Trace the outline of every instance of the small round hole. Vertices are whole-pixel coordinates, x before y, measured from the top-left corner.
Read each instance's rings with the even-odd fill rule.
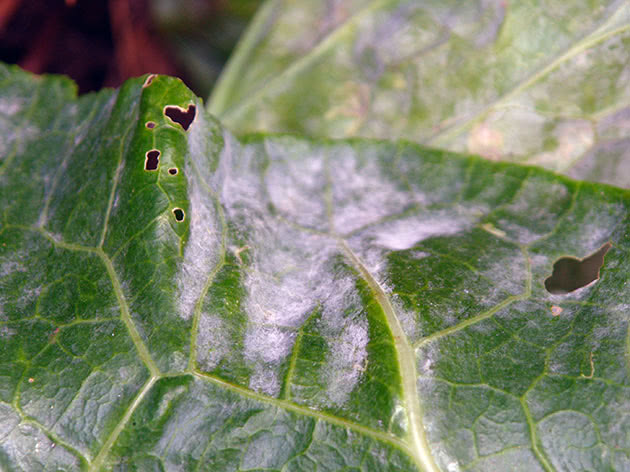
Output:
[[[177,175],[178,173],[178,169],[176,168],[169,168],[168,171],[169,174],[172,175]]]
[[[184,211],[180,208],[175,208],[172,210],[175,217],[176,221],[181,222],[184,220],[185,216]]]
[[[147,127],[145,128],[151,129],[155,128],[156,125],[155,122],[151,121],[147,121],[145,126]]]

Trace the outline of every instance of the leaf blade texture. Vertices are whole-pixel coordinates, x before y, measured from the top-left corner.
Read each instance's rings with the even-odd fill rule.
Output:
[[[129,81],[122,88],[76,98],[73,84],[63,78],[34,76],[4,65],[0,70],[5,102],[0,128],[5,148],[0,166],[2,217],[0,246],[0,464],[4,470],[398,470],[411,471],[492,470],[561,470],[571,467],[622,470],[627,466],[628,342],[628,191],[602,185],[575,181],[540,170],[428,149],[410,143],[361,139],[317,141],[293,136],[254,135],[237,139],[204,110],[203,104],[179,80],[157,75]],[[549,295],[543,286],[557,259],[564,256],[585,257],[611,241],[600,279],[567,295]],[[164,113],[169,106],[196,113],[187,130]],[[159,151],[158,168],[146,167],[148,151]]]

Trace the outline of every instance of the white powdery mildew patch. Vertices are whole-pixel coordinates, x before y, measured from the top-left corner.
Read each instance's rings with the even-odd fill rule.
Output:
[[[28,270],[22,261],[28,257],[28,252],[21,250],[14,252],[7,257],[0,260],[0,278],[4,278],[9,276],[16,272],[27,272]]]
[[[494,296],[498,289],[498,293],[505,292],[514,295],[524,293],[527,276],[527,271],[525,258],[519,249],[515,248],[512,254],[501,258],[480,273],[492,281],[493,287],[492,291],[495,293],[487,293],[485,298],[492,299],[487,297],[491,295]]]
[[[341,234],[345,234],[372,223],[376,222],[384,217],[399,213],[409,206],[424,202],[423,196],[410,193],[406,191],[396,182],[387,180],[375,159],[358,162],[356,153],[350,146],[340,148],[330,160],[333,200],[333,218],[335,230]]]
[[[279,394],[281,387],[277,372],[273,370],[265,369],[259,365],[250,377],[249,388],[255,391],[271,396],[276,396]]]
[[[280,184],[296,188],[301,184],[294,179],[281,182],[277,180],[282,173],[290,174],[302,165],[295,163],[289,164],[277,159],[280,152],[268,142],[270,161],[266,183],[261,178],[260,160],[255,149],[231,143],[226,136],[226,148],[218,171],[222,176],[220,193],[227,219],[231,222],[234,233],[243,241],[235,244],[246,244],[248,265],[244,270],[243,284],[246,294],[242,306],[249,319],[243,342],[244,360],[253,371],[249,387],[270,394],[277,394],[280,387],[280,368],[292,351],[298,329],[314,311],[319,302],[336,290],[330,268],[332,257],[338,252],[337,243],[329,237],[308,233],[294,228],[269,213],[269,195],[284,191],[270,188]],[[292,194],[293,200],[281,204],[296,216],[311,211],[312,207],[302,208],[301,203],[303,198],[297,189]],[[306,162],[301,169],[318,169],[317,164]],[[323,201],[316,211],[325,211]]]
[[[265,178],[266,187],[272,203],[281,213],[284,217],[301,225],[324,230],[328,228],[327,211],[323,196],[327,185],[323,158],[319,155],[311,156],[307,159],[300,159],[300,154],[314,153],[303,143],[290,141],[291,152],[276,141],[268,140],[264,143],[266,151],[272,161],[266,173]]]
[[[255,230],[249,233],[257,239],[251,242],[249,252],[252,257],[252,265],[244,283],[247,294],[244,304],[249,320],[244,342],[245,359],[254,370],[254,378],[264,378],[264,373],[277,376],[277,369],[291,353],[295,340],[297,331],[316,307],[319,301],[336,288],[330,274],[330,259],[335,249],[334,243],[327,238],[314,235],[306,235],[278,225],[279,232],[273,234],[269,228]]]
[[[410,249],[420,242],[431,237],[453,235],[468,229],[473,225],[475,219],[472,215],[461,212],[441,210],[443,211],[425,211],[413,216],[406,217],[379,225],[369,231],[373,243],[385,249],[394,251]]]
[[[387,256],[388,252],[407,250],[412,248],[424,240],[433,237],[454,235],[467,230],[474,225],[478,217],[478,213],[475,209],[459,207],[448,210],[419,210],[419,213],[384,222],[367,228],[357,234],[349,240],[349,244],[352,249],[361,259],[363,263],[376,280],[390,293],[387,275]],[[415,250],[414,257],[421,258],[425,257],[429,254]]]
[[[505,219],[500,219],[497,223],[498,229],[506,234],[507,239],[517,242],[524,245],[527,245],[532,243],[544,235],[544,232],[536,232],[522,225],[516,224]]]
[[[204,312],[201,315],[199,322],[197,342],[197,361],[205,370],[213,370],[231,350],[230,341],[222,319]]]
[[[505,208],[511,215],[527,215],[527,219],[522,222],[509,219],[502,219],[497,222],[497,229],[504,231],[509,239],[527,245],[552,231],[561,216],[549,212],[549,205],[557,205],[569,197],[569,191],[566,185],[557,182],[543,181],[531,176],[520,190],[515,201]]]
[[[17,427],[20,422],[20,418],[16,412],[14,411],[12,407],[4,403],[0,403],[0,441],[4,441],[7,436]]]
[[[7,326],[0,326],[0,339],[7,339],[11,337],[16,334],[15,330],[10,328]]]
[[[433,342],[422,347],[422,349],[417,351],[417,366],[419,377],[419,387],[422,383],[420,379],[424,378],[426,380],[425,385],[426,387],[426,382],[429,382],[428,378],[434,376],[433,367],[438,361],[441,355],[439,342]]]
[[[253,362],[259,362],[263,364],[276,364],[283,361],[290,353],[295,338],[295,334],[291,332],[272,325],[250,325],[245,337],[245,358]]]
[[[241,147],[238,143],[234,142],[232,136],[226,135],[226,142],[219,166],[213,180],[216,182],[221,201],[224,205],[226,214],[230,220],[237,218],[253,224],[262,219],[268,218],[266,205],[267,201],[263,191],[261,178],[256,172],[258,157],[254,149]]]
[[[248,386],[253,390],[274,396],[280,392],[280,383],[278,379],[278,366],[290,355],[295,339],[295,334],[289,331],[281,329],[275,326],[267,326],[250,324],[246,333],[244,342],[245,346],[245,360],[253,370]]]
[[[36,426],[26,423],[21,423],[11,431],[10,435],[3,441],[6,446],[4,450],[8,452],[11,462],[16,464],[18,470],[43,470],[45,466],[49,466],[52,470],[57,470],[70,469],[77,470],[81,469],[79,460],[64,447],[54,442]]]
[[[403,306],[399,296],[396,293],[391,296],[391,303],[393,307],[402,328],[408,338],[413,342],[419,336],[419,327],[416,318],[416,314],[412,311],[406,310]],[[391,293],[392,289],[387,291]]]
[[[40,130],[27,120],[27,121],[16,126],[15,114],[20,112],[26,100],[21,98],[5,99],[0,99],[0,131],[4,139],[0,141],[0,155],[4,158],[11,150],[16,154],[20,154],[24,152],[26,143],[40,133]],[[12,149],[13,145],[16,148]]]
[[[623,205],[618,203],[606,203],[600,202],[597,207],[589,208],[587,215],[581,217],[582,222],[581,227],[585,222],[584,230],[578,231],[574,231],[572,235],[572,243],[575,248],[574,250],[580,252],[579,257],[586,257],[596,251],[606,242],[611,238],[613,232],[623,220],[626,215],[626,211]]]
[[[447,464],[447,471],[450,472],[458,472],[461,470],[458,463],[454,461],[452,461]]]
[[[14,97],[4,97],[0,99],[0,113],[5,116],[10,117],[15,115],[21,112],[23,107],[26,102],[26,98]]]
[[[360,297],[356,287],[356,282],[353,277],[347,275],[331,278],[326,292],[322,292],[322,315],[320,325],[321,334],[328,342],[328,355],[325,363],[320,372],[322,383],[327,386],[326,395],[327,400],[338,406],[345,404],[359,381],[366,367],[367,357],[367,346],[369,339],[368,322],[364,315]]]
[[[532,273],[537,273],[543,270],[543,268],[549,267],[551,270],[551,265],[553,261],[547,255],[540,253],[530,253],[529,257]],[[549,275],[551,275],[551,271],[549,271]]]
[[[188,179],[188,194],[190,205],[188,213],[189,222],[189,236],[184,253],[184,260],[177,278],[178,294],[178,314],[185,319],[191,319],[196,304],[207,281],[209,275],[216,266],[219,260],[221,241],[220,230],[217,226],[217,221],[211,198],[206,194],[201,192],[200,185],[193,176],[195,172],[191,169],[187,171]]]
[[[202,103],[197,99],[196,108],[196,115],[187,132],[188,156],[198,177],[206,185],[211,188],[213,192],[218,193],[223,180],[222,168],[230,168],[232,144],[236,142],[229,132],[223,130],[215,118],[206,113]]]
[[[4,313],[3,303],[10,303],[11,309],[19,311],[23,310],[38,298],[44,287],[36,285],[37,277],[27,281],[17,296],[11,296],[6,300],[0,300],[0,320],[7,319]],[[20,273],[25,273],[29,271],[29,252],[22,250],[18,250],[11,253],[7,257],[0,259],[0,282],[4,279],[10,279],[13,274]]]
[[[339,338],[334,340],[329,347],[329,354],[327,364],[324,371],[327,375],[326,381],[328,398],[334,405],[341,406],[346,403],[364,371],[367,358],[367,345],[369,341],[367,319],[352,320],[345,326]]]

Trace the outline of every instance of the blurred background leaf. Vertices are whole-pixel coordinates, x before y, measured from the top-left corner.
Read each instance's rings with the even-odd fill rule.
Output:
[[[539,165],[577,177],[625,186],[630,186],[630,2],[603,0],[585,2],[436,1],[384,0],[367,2],[334,0],[315,2],[307,0],[269,0],[254,20],[210,99],[210,110],[237,132],[268,131],[335,137],[360,136],[393,139],[404,138],[437,147],[478,154],[488,158]]]
[[[192,87],[199,95],[208,96],[224,65],[262,0],[152,0],[151,5],[155,25],[177,58]]]

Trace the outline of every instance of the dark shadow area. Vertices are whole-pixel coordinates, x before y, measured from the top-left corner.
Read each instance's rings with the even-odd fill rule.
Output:
[[[598,279],[600,274],[600,270],[603,265],[605,255],[612,246],[611,242],[607,242],[599,249],[594,253],[583,259],[568,257],[561,258],[554,263],[552,275],[545,280],[545,288],[552,294],[565,294],[583,287]]]
[[[128,78],[150,73],[168,74],[179,77],[200,96],[207,96],[236,44],[262,0],[0,0],[0,61],[17,65],[36,74],[53,73],[69,75],[78,85],[80,93],[99,90],[105,86],[116,87]]]
[[[186,72],[177,59],[168,42],[156,27],[151,12],[152,0],[0,0],[0,61],[12,63],[36,74],[51,73],[69,75],[78,85],[80,93],[99,90],[105,86],[117,87],[127,78],[139,76],[149,72],[173,75],[187,80]]]

